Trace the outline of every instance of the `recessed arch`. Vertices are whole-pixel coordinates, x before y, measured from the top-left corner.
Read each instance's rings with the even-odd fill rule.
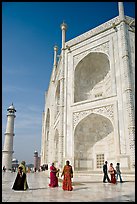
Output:
[[[49,132],[50,122],[50,112],[48,108],[46,118],[46,132]],[[47,140],[49,139],[47,138],[46,136]]]
[[[59,145],[59,134],[58,129],[56,129],[54,137],[54,142],[55,156],[55,161],[54,161],[57,165],[58,167],[58,159]]]
[[[109,94],[111,91],[110,69],[110,65],[108,57],[105,53],[97,52],[93,52],[91,53],[90,53],[81,60],[77,65],[74,72],[74,102],[78,102],[90,99],[92,99],[105,96]]]
[[[45,145],[46,151],[46,156],[45,161],[48,162],[48,153],[49,149],[48,151],[49,147],[49,138],[50,140],[49,136],[50,124],[50,111],[48,107],[47,112],[46,118],[45,129],[45,141],[46,145],[45,143],[46,147]]]
[[[111,151],[113,155],[114,150],[114,129],[112,124],[110,120],[107,118],[101,115],[93,113],[91,113],[91,114],[82,119],[78,124],[75,129],[74,134],[74,151],[75,169],[81,170],[83,168],[95,170],[95,158],[98,151],[105,154],[105,149],[108,145],[108,150],[111,146]],[[113,140],[113,142],[110,146],[110,141],[112,142]],[[85,165],[82,165],[82,161],[83,163]]]
[[[58,81],[58,82],[55,94],[55,118],[56,116],[59,112],[60,98],[60,81]]]

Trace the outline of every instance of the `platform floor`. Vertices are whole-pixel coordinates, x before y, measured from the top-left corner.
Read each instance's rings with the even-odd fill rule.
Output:
[[[73,182],[73,191],[63,191],[62,188],[62,184],[63,183],[59,182],[59,187],[54,188],[50,188],[48,187],[49,179],[49,174],[44,172],[28,173],[27,175],[27,179],[29,187],[30,188],[26,191],[16,191],[12,190],[12,186],[16,177],[16,172],[13,173],[9,172],[2,172],[2,202],[135,202],[135,181],[130,181],[126,180],[122,183],[113,184],[109,183],[104,183],[97,177],[92,176],[92,179],[87,179],[86,181],[86,177],[78,177],[74,175]]]

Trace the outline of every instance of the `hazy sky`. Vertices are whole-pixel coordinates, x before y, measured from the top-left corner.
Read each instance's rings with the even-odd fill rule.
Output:
[[[48,88],[49,81],[53,66],[53,48],[55,44],[59,47],[58,55],[60,54],[61,46],[61,33],[60,24],[64,21],[68,24],[68,29],[66,33],[66,41],[67,41],[90,30],[99,25],[117,16],[118,16],[118,2],[2,2],[2,146],[4,143],[4,134],[6,130],[7,115],[7,108],[13,103],[17,111],[16,113],[14,133],[15,133],[13,150],[14,150],[13,158],[17,158],[19,161],[24,160],[28,163],[33,163],[33,155],[35,150],[37,150],[40,156],[41,146],[42,124],[42,113],[44,109],[44,96],[45,92]],[[124,2],[125,14],[131,17],[135,17],[135,2]]]

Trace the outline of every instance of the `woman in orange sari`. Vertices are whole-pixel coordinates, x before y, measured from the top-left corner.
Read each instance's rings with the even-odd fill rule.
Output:
[[[64,166],[63,171],[61,177],[64,176],[63,181],[62,188],[63,190],[72,191],[73,190],[72,183],[71,179],[73,178],[73,172],[72,167],[69,163],[71,162],[67,161],[66,160],[66,165]]]

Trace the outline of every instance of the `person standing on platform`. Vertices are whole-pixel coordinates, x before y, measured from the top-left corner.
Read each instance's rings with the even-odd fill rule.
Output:
[[[20,165],[18,167],[18,172],[14,183],[12,189],[15,190],[27,190],[28,188],[28,186],[26,176],[26,170],[25,161],[22,161]]]
[[[64,176],[63,180],[62,187],[63,190],[72,191],[73,189],[72,185],[73,171],[72,166],[71,166],[69,161],[67,159],[66,164],[63,169],[63,171],[61,175],[61,177]]]
[[[116,171],[113,166],[113,163],[110,163],[109,170],[109,172],[111,176],[111,183],[116,184]]]
[[[58,187],[58,181],[57,172],[59,171],[54,165],[54,163],[52,163],[52,165],[50,167],[50,182],[49,187]]]
[[[116,168],[116,179],[117,181],[119,176],[120,180],[120,183],[124,182],[122,180],[120,168],[120,163],[117,163]]]
[[[107,180],[110,184],[110,180],[108,174],[107,162],[108,163],[106,160],[103,166],[103,171],[104,175],[103,180],[104,184],[106,181],[107,178]]]
[[[6,167],[4,165],[3,167],[3,172],[7,171],[6,170]]]

